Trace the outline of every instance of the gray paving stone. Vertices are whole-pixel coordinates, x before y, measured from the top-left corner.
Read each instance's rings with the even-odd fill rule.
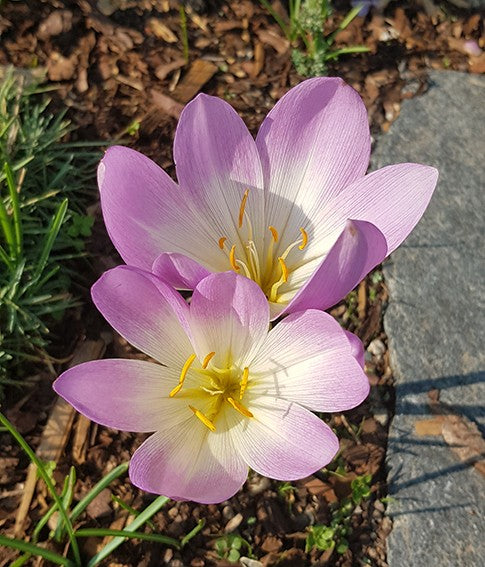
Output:
[[[433,72],[431,89],[424,95],[404,103],[399,118],[379,141],[373,159],[373,168],[396,162],[412,161],[433,165],[440,170],[440,181],[429,208],[420,224],[384,267],[391,299],[383,322],[389,338],[391,361],[396,379],[396,415],[390,430],[388,463],[391,502],[388,509],[395,525],[388,541],[388,558],[390,567],[476,567],[485,564],[485,524],[484,520],[485,480],[470,464],[460,462],[440,436],[418,436],[415,431],[415,421],[432,417],[428,404],[428,392],[435,387],[441,391],[440,400],[451,406],[455,412],[474,420],[483,430],[485,425],[484,395],[485,391],[485,306],[484,269],[485,263],[484,230],[485,77],[452,72]]]

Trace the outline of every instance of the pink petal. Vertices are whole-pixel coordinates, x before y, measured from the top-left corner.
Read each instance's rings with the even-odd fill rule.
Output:
[[[164,253],[157,257],[152,267],[152,273],[161,279],[169,285],[177,289],[190,290],[194,289],[200,281],[211,273],[198,263],[184,255],[175,253]]]
[[[355,334],[345,330],[344,331],[351,346],[351,350],[352,354],[359,364],[363,370],[365,366],[365,351],[364,346],[362,342]]]
[[[98,181],[104,220],[111,239],[124,261],[128,264],[150,270],[153,262],[161,252],[176,252],[189,255],[195,259],[210,262],[210,252],[199,254],[204,247],[218,255],[217,240],[208,236],[204,230],[195,230],[200,223],[187,204],[189,194],[181,190],[160,167],[151,160],[139,153],[126,147],[115,146],[108,149],[98,168]]]
[[[316,272],[300,290],[293,301],[292,300],[283,313],[294,312],[310,308],[327,309],[337,303],[347,295],[373,268],[384,260],[387,254],[387,245],[384,237],[378,228],[368,222],[356,221],[348,221],[344,230]]]
[[[228,422],[235,446],[248,465],[260,474],[279,480],[294,480],[308,476],[326,465],[332,460],[338,449],[338,440],[330,428],[319,418],[297,404],[286,400],[267,397],[262,397],[251,400],[250,410],[255,417],[241,420],[233,413],[227,413]]]
[[[62,374],[54,383],[53,389],[78,411],[93,421],[102,425],[127,431],[152,432],[165,426],[167,422],[173,423],[182,401],[168,398],[168,394],[177,382],[180,373],[150,362],[127,359],[109,359],[89,362],[73,367]]]
[[[188,306],[177,292],[150,274],[128,266],[118,266],[102,275],[92,288],[92,297],[95,304],[112,327],[134,346],[155,359],[169,366],[180,367],[193,351],[191,344],[187,336],[188,326],[186,320],[188,316]]]
[[[340,79],[319,77],[307,80],[292,89],[277,103],[264,120],[256,139],[263,167],[265,186],[271,192],[267,199],[267,222],[280,230],[285,227],[290,212],[298,231],[298,226],[306,227],[312,219],[330,199],[344,189],[347,185],[365,174],[368,166],[370,151],[370,137],[366,109],[358,93]]]
[[[190,192],[200,214],[220,237],[226,237],[231,245],[239,242],[239,214],[244,192],[249,189],[246,210],[252,224],[255,241],[259,241],[264,229],[264,211],[262,170],[258,153],[254,140],[241,119],[233,108],[221,99],[200,93],[194,100],[187,104],[182,113],[176,132],[174,143],[174,155],[178,181],[183,188]],[[242,228],[246,231],[245,223]]]
[[[269,326],[269,309],[267,299],[257,284],[250,280],[233,272],[212,274],[200,282],[193,294],[190,309],[190,325],[196,352],[201,361],[210,351],[216,353],[212,361],[216,367],[225,368],[233,364],[246,364],[254,355],[266,336]]]
[[[302,405],[316,411],[331,412],[347,410],[359,405],[367,396],[369,391],[369,383],[360,363],[355,341],[350,342],[346,333],[331,316],[321,311],[309,310],[293,314],[282,320],[272,329],[249,369],[249,381],[247,389],[250,394],[279,397]]]
[[[357,180],[338,195],[332,202],[329,207],[332,212],[325,221],[330,224],[334,222],[339,223],[341,218],[349,218],[366,221],[375,225],[383,234],[387,243],[387,254],[392,253],[410,233],[422,216],[430,200],[436,185],[439,174],[435,168],[423,165],[410,163],[404,163],[385,167]]]
[[[241,487],[246,479],[248,471],[247,466],[241,458],[229,435],[224,432],[212,432],[195,417],[187,407],[187,420],[181,424],[157,433],[146,440],[135,453],[131,461],[129,474],[133,484],[148,492],[165,495],[176,500],[190,500],[206,504],[222,502],[235,494]]]

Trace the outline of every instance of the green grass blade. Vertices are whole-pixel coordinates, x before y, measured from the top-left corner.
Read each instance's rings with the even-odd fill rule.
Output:
[[[196,526],[187,534],[183,537],[180,543],[182,548],[183,547],[196,535],[202,530],[205,524],[205,519],[200,519]]]
[[[343,30],[353,21],[355,17],[357,17],[360,12],[362,8],[362,4],[359,4],[349,11],[338,27],[338,31]]]
[[[34,555],[40,556],[49,561],[58,565],[63,565],[67,567],[73,567],[74,563],[70,560],[56,553],[33,544],[24,541],[6,537],[7,536],[0,535],[0,545],[3,546],[12,548]]]
[[[164,496],[159,496],[128,525],[122,532],[134,532],[162,508],[170,499]],[[116,537],[110,542],[88,562],[87,567],[93,567],[99,564],[104,559],[107,557],[125,541],[126,536],[122,537]]]
[[[117,536],[155,542],[172,546],[180,550],[180,542],[176,539],[158,534],[149,534],[142,532],[111,529],[95,528],[84,528],[76,531],[76,537],[94,537]]]
[[[73,509],[70,514],[71,521],[74,522],[78,517],[94,499],[97,495],[116,479],[126,473],[128,469],[128,463],[122,463],[115,468],[98,482],[88,493],[87,495],[83,497]]]
[[[9,251],[11,257],[16,258],[16,245],[14,233],[11,224],[10,219],[2,196],[0,193],[0,225],[2,229],[4,235],[5,241],[8,247]]]
[[[19,197],[12,171],[7,161],[4,164],[4,171],[6,178],[12,204],[13,220],[16,249],[16,257],[20,257],[23,252],[23,239]]]
[[[288,41],[292,41],[291,33],[287,26],[283,20],[268,1],[269,0],[260,0],[260,2],[263,6],[270,14],[274,19],[280,27]]]
[[[4,425],[30,459],[36,466],[40,475],[44,481],[50,494],[57,505],[59,513],[64,521],[75,559],[75,565],[82,566],[78,544],[75,537],[73,527],[65,509],[63,508],[61,500],[55,489],[49,476],[42,462],[24,439],[2,412],[0,412],[0,423]],[[29,552],[31,551],[28,549],[17,548]],[[73,565],[70,561],[68,564]]]
[[[0,260],[2,260],[6,265],[10,272],[13,268],[13,264],[8,255],[2,246],[0,244]]]
[[[189,61],[189,49],[188,40],[187,25],[187,21],[185,9],[182,4],[179,9],[180,11],[180,15],[181,35],[183,50],[183,56],[187,64]]]
[[[68,203],[68,199],[64,199],[59,206],[50,224],[42,250],[39,261],[33,276],[33,281],[36,282],[40,277],[44,269],[47,262],[54,243],[64,219],[67,209]]]

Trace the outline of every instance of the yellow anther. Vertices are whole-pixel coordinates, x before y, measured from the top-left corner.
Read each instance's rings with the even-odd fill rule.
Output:
[[[236,262],[235,253],[236,245],[233,245],[231,248],[229,256],[230,263],[232,268],[235,272],[239,272],[240,271],[240,267],[238,266]]]
[[[240,399],[242,399],[244,394],[247,387],[249,374],[249,368],[245,367],[243,371],[242,380],[241,378],[240,385],[240,396],[239,394]]]
[[[241,204],[240,206],[238,224],[239,228],[241,228],[243,223],[245,208],[249,193],[249,189],[246,189],[242,198]]]
[[[275,243],[278,241],[278,236],[279,238],[278,231],[272,226],[270,226],[268,227],[272,234],[273,239]]]
[[[282,272],[282,276],[281,278],[283,283],[286,283],[288,279],[288,269],[284,260],[282,257],[279,257],[278,260],[279,261]]]
[[[207,354],[203,361],[202,366],[203,369],[206,369],[210,361],[213,357],[215,354],[215,352],[211,352]]]
[[[227,400],[230,405],[237,411],[246,417],[253,417],[253,414],[243,405],[239,402],[235,400],[231,397],[228,397]]]
[[[216,428],[212,421],[200,411],[194,407],[190,405],[188,406],[199,420],[207,427],[213,432],[217,429]]]
[[[299,247],[300,250],[303,250],[306,246],[308,242],[308,235],[304,228],[302,228],[301,226],[300,231],[302,235],[302,242],[300,246]]]
[[[174,397],[181,389],[183,385],[184,384],[180,383],[174,388],[173,388],[169,395],[169,397]]]
[[[170,392],[169,397],[174,397],[180,390],[181,389],[186,377],[186,375],[190,367],[194,361],[197,355],[193,354],[189,356],[189,357],[184,364],[179,379],[179,384]]]
[[[224,248],[224,244],[227,239],[227,237],[226,237],[222,236],[224,237],[219,238],[218,244],[220,249],[223,250]]]

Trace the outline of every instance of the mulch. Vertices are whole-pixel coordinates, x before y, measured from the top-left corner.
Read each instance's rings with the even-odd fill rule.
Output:
[[[52,111],[67,105],[70,119],[76,127],[72,140],[123,140],[173,173],[171,149],[175,127],[182,107],[200,91],[226,98],[236,109],[254,134],[266,113],[289,88],[302,80],[291,65],[291,47],[274,21],[257,3],[246,0],[222,2],[190,2],[186,9],[189,61],[184,60],[179,5],[169,0],[36,0],[4,3],[0,15],[0,65],[41,69],[57,87],[50,95]],[[253,556],[265,566],[329,565],[343,567],[364,565],[387,566],[385,540],[393,526],[385,513],[385,457],[388,427],[393,411],[393,383],[382,319],[388,296],[378,270],[330,312],[347,328],[359,334],[367,348],[366,369],[373,389],[367,401],[353,411],[324,417],[341,437],[341,452],[331,468],[344,476],[326,473],[296,482],[291,490],[282,490],[281,484],[252,473],[242,491],[225,504],[205,506],[187,502],[171,503],[153,518],[155,531],[177,538],[189,532],[203,517],[206,525],[181,552],[150,543],[134,541],[125,542],[104,565],[194,567],[230,564],[215,552],[215,539],[236,532],[250,544]],[[373,136],[386,132],[398,115],[403,100],[426,92],[429,69],[450,69],[479,74],[485,71],[484,53],[472,54],[470,40],[485,49],[482,17],[466,7],[465,1],[436,4],[429,2],[390,2],[337,34],[336,47],[362,43],[371,49],[369,53],[343,57],[329,65],[329,75],[340,75],[360,93],[367,106]],[[143,436],[90,426],[81,458],[73,459],[74,442],[71,438],[54,472],[59,485],[72,462],[76,464],[78,480],[74,499],[78,499],[111,468],[128,459],[143,440]],[[33,448],[38,446],[55,399],[51,390],[52,370],[37,367],[23,390],[8,390],[5,411]],[[356,507],[352,516],[348,550],[341,554],[318,551],[304,552],[308,526],[329,523],[335,504],[350,495],[352,478],[371,473],[371,496]],[[67,335],[60,327],[54,333],[53,354],[68,356],[84,338],[104,340],[107,356],[137,356],[122,339],[112,332],[90,306],[87,289],[80,290],[86,297],[85,307],[71,314],[63,324],[71,329]],[[28,460],[8,435],[0,433],[0,529],[11,536],[24,485]],[[115,504],[106,490],[78,521],[85,527],[121,527],[128,513]],[[98,219],[91,243],[93,278],[119,261],[105,234],[96,204],[90,210]],[[122,479],[111,486],[112,493],[140,511],[153,499]],[[48,495],[39,483],[22,527],[26,538],[49,505]],[[336,10],[327,23],[329,32],[341,21],[349,5],[335,1]],[[85,556],[95,553],[99,540],[82,541]],[[9,564],[16,553],[0,549],[0,566]],[[283,6],[278,0],[272,4],[284,16]]]

